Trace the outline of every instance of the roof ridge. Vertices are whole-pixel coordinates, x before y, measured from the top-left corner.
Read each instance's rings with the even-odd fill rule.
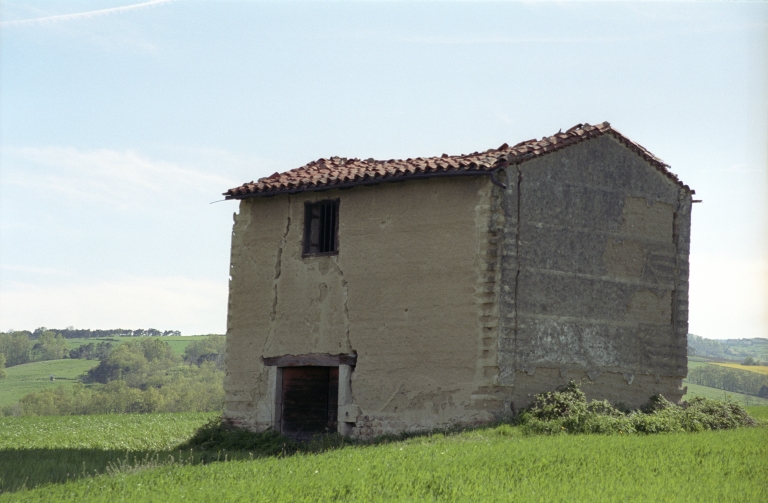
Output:
[[[390,181],[438,176],[475,175],[490,173],[509,164],[519,164],[584,141],[608,134],[639,155],[685,190],[695,193],[669,170],[670,166],[639,144],[631,140],[619,132],[606,121],[597,125],[578,124],[565,131],[560,130],[553,135],[521,142],[511,147],[506,142],[498,148],[469,154],[449,155],[444,153],[440,156],[382,160],[351,158],[336,156],[314,160],[298,168],[261,178],[231,189],[224,193],[225,199],[234,199],[346,187]]]

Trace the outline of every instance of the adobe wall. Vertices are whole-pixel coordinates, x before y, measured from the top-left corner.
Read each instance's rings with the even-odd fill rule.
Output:
[[[676,402],[682,397],[681,381],[686,374],[688,264],[691,198],[674,183],[608,134],[507,169],[509,185],[505,195],[506,222],[500,305],[501,314],[498,347],[499,386],[518,409],[528,404],[533,394],[550,390],[572,379],[585,379],[587,395],[639,407],[657,392]]]
[[[353,403],[360,407],[358,426],[349,433],[363,436],[407,429],[430,428],[450,423],[488,421],[502,406],[488,390],[497,378],[495,331],[498,323],[497,291],[500,257],[497,233],[503,228],[502,191],[485,176],[427,179],[340,190],[242,200],[233,226],[226,363],[226,417],[257,430],[273,426],[276,368],[263,366],[260,357],[317,353],[357,353],[357,364],[351,379]],[[340,198],[338,256],[301,258],[304,202]]]
[[[681,380],[686,374],[688,264],[691,196],[608,134],[506,169],[498,175],[508,188],[493,185],[488,176],[439,178],[244,200],[233,226],[225,388],[225,417],[257,430],[273,427],[277,372],[262,365],[261,357],[318,353],[357,353],[357,365],[351,376],[351,399],[361,413],[350,434],[360,436],[491,420],[526,406],[535,393],[548,391],[572,379],[583,379],[588,396],[639,407],[657,392],[674,401],[682,396]],[[338,256],[301,258],[304,201],[340,199]]]

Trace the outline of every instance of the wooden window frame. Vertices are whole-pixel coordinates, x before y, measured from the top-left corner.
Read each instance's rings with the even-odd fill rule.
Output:
[[[340,202],[340,198],[317,201],[305,201],[302,253],[302,258],[322,256],[332,256],[339,254],[339,239],[338,232],[339,228]],[[331,227],[332,239],[332,250],[323,252],[317,251],[312,251],[312,221],[316,219],[313,215],[313,209],[327,204],[333,208],[332,215],[333,222],[326,222],[325,225]],[[323,231],[319,229],[319,233],[324,235]],[[325,233],[329,231],[326,227]],[[323,221],[319,225],[323,226]]]

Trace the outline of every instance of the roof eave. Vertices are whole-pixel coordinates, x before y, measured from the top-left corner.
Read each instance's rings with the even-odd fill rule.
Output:
[[[396,176],[371,178],[340,183],[329,185],[311,185],[288,188],[277,190],[271,190],[231,195],[228,191],[223,194],[226,200],[240,200],[261,197],[268,197],[285,194],[293,194],[305,192],[318,192],[336,189],[348,189],[360,186],[372,186],[384,183],[401,182],[409,180],[444,177],[467,176],[476,176],[491,175],[491,179],[493,183],[501,186],[506,187],[503,183],[494,178],[493,174],[500,169],[506,166],[506,163],[495,166],[491,169],[475,170],[461,170],[443,171],[428,173],[420,173]]]

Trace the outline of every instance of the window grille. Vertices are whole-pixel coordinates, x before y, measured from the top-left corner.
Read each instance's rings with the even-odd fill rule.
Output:
[[[304,234],[303,253],[305,256],[318,255],[330,255],[338,253],[338,224],[339,204],[339,200],[332,200],[313,203],[305,203]]]

